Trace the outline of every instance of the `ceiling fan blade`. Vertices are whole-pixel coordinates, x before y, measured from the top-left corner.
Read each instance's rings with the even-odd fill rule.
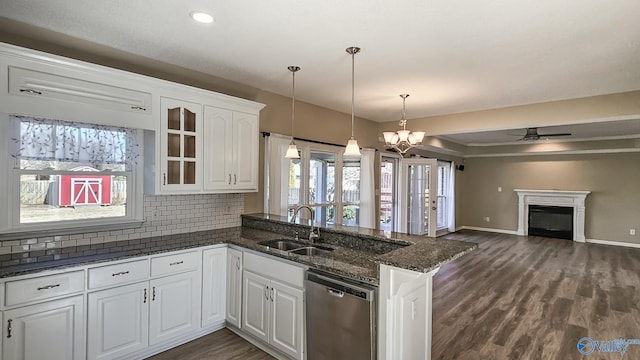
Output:
[[[566,136],[570,136],[573,134],[569,133],[553,133],[549,134],[539,134],[540,137],[551,137]]]

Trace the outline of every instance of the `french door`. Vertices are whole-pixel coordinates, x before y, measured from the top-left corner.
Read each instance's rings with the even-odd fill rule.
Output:
[[[400,232],[416,235],[425,235],[431,237],[437,237],[437,209],[438,179],[437,175],[438,163],[437,159],[428,159],[424,158],[414,159],[401,159],[400,184],[399,209],[400,215],[399,228]]]

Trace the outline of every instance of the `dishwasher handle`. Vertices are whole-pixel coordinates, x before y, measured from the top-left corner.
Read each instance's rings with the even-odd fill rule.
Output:
[[[327,288],[327,292],[331,295],[339,298],[343,298],[344,296],[344,292],[342,291],[336,290],[331,288]]]

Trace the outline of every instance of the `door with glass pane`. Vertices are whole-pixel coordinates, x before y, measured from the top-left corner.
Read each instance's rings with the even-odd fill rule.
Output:
[[[166,98],[161,98],[161,105],[161,153],[162,157],[161,168],[161,190],[166,191],[192,190],[201,188],[201,151],[202,147],[200,135],[202,126],[201,121],[202,105]]]
[[[438,186],[437,175],[437,159],[404,159],[401,161],[400,192],[399,204],[400,210],[400,231],[414,235],[426,235],[432,237],[436,237],[437,225],[437,202]]]
[[[437,210],[437,236],[443,235],[449,232],[450,217],[454,215],[452,213],[453,207],[452,200],[453,190],[453,181],[451,173],[452,166],[451,162],[441,161],[437,161],[437,205],[436,203]]]

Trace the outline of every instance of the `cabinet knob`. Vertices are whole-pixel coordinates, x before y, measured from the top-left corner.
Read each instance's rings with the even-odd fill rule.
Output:
[[[143,303],[146,303],[147,301],[147,290],[145,287],[144,292],[144,296]]]
[[[231,182],[231,174],[229,174],[229,181],[228,183],[230,186]]]
[[[12,319],[8,319],[7,322],[8,323],[7,328],[7,338],[11,338],[12,336],[11,331],[12,333]]]
[[[239,258],[236,258],[236,267],[239,271],[240,269],[240,267]]]
[[[267,286],[265,286],[265,297],[268,302],[269,299],[269,287]]]
[[[156,288],[154,285],[152,292],[152,301],[155,301],[156,295]]]
[[[166,185],[166,173],[163,173],[163,185]]]
[[[270,299],[273,303],[273,297],[274,291],[273,287],[271,287],[270,294]]]
[[[238,184],[237,183],[237,176],[238,175],[234,174],[234,185]]]

